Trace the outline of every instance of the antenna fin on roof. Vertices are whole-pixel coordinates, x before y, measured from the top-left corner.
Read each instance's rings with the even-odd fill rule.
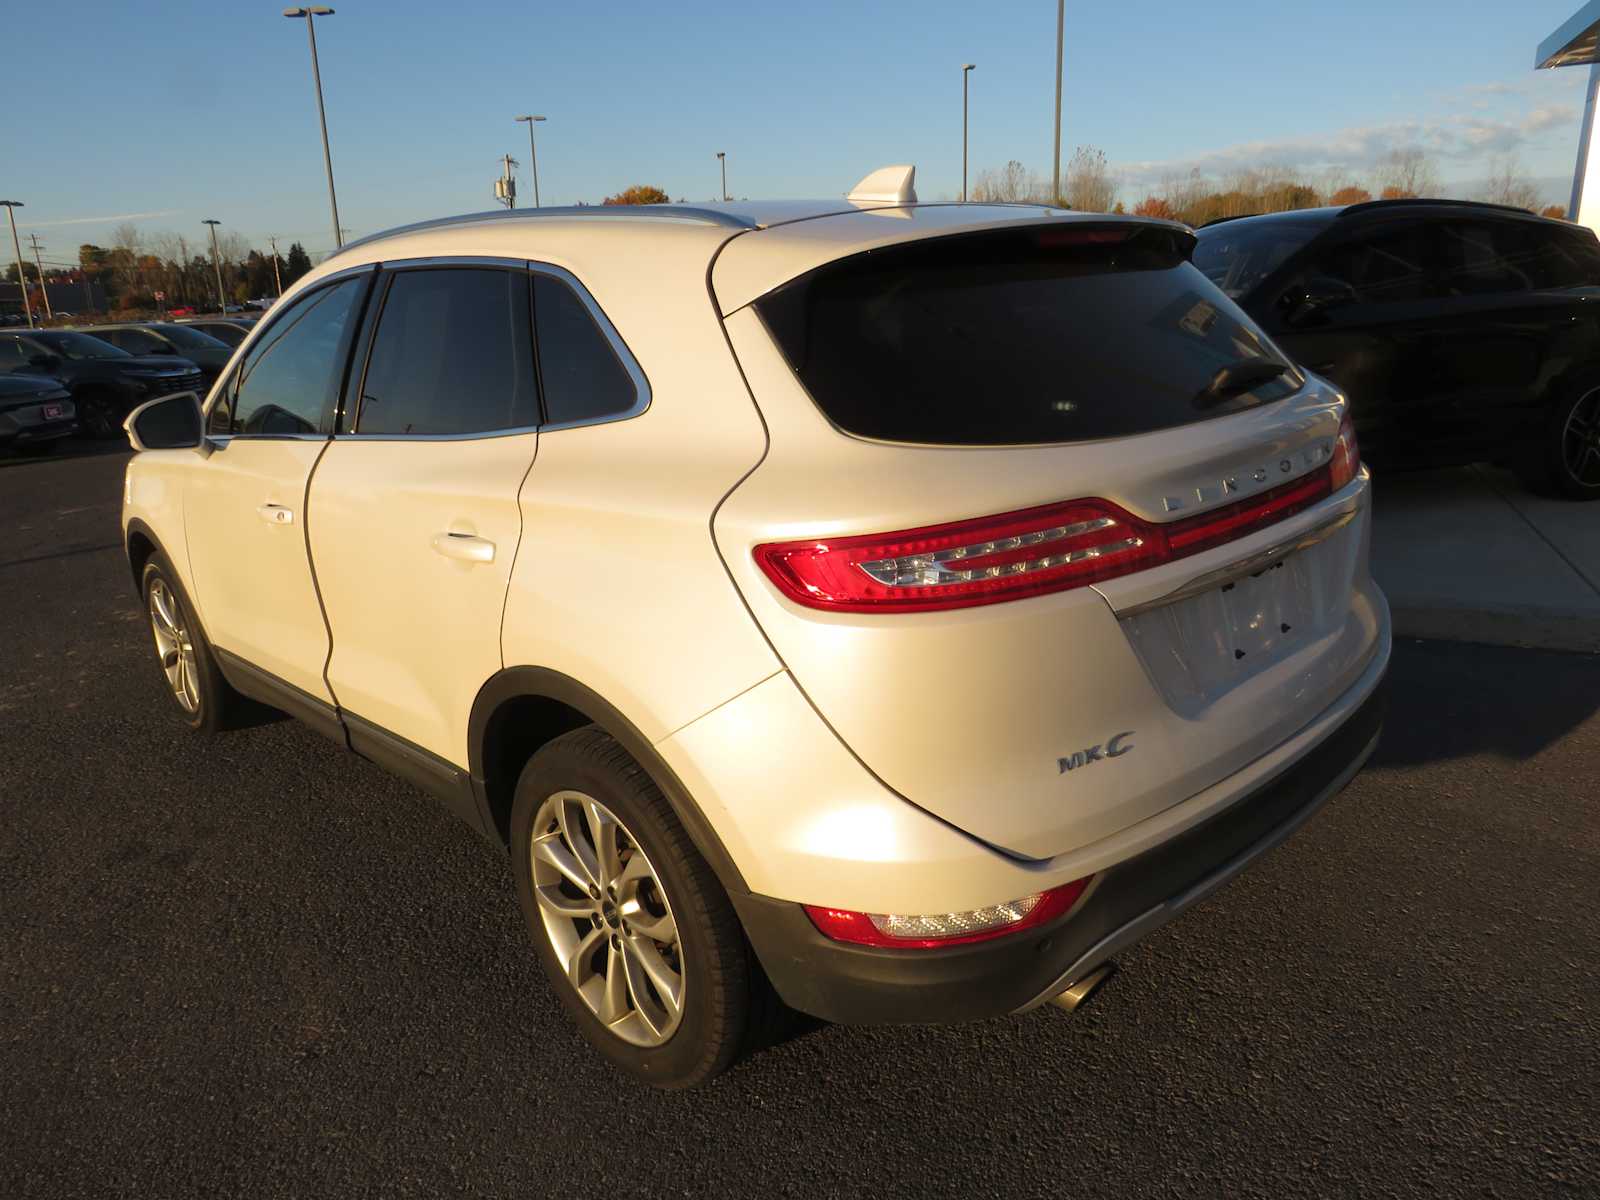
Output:
[[[880,168],[867,175],[846,196],[849,201],[861,203],[910,204],[918,202],[914,186],[915,178],[915,165],[893,165]]]

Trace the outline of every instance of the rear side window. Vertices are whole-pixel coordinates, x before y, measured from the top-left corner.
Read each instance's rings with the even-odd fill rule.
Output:
[[[466,435],[537,426],[537,397],[528,307],[528,277],[525,273],[487,268],[450,268],[401,272],[394,276],[381,311],[365,374],[356,431],[361,434],[420,435]]]
[[[326,432],[342,369],[348,334],[368,281],[365,276],[346,280],[304,296],[272,323],[249,351],[226,398],[212,408],[208,429],[213,434],[277,436]]]
[[[547,422],[557,424],[601,420],[629,412],[638,400],[638,389],[608,338],[579,296],[562,279],[538,273],[534,277],[534,305],[540,368]]]
[[[1173,427],[1287,396],[1301,384],[1292,368],[1247,392],[1218,401],[1207,389],[1219,369],[1252,359],[1284,360],[1239,308],[1188,262],[1189,234],[1156,226],[1074,225],[953,236],[874,251],[824,266],[762,298],[756,306],[785,356],[823,413],[846,433],[892,441],[938,444],[1043,444],[1124,436]]]
[[[1449,221],[1440,225],[1442,281],[1448,295],[1465,295],[1559,289],[1600,284],[1600,246],[1578,230],[1520,220],[1486,221]]]
[[[1408,222],[1331,246],[1319,255],[1306,275],[1323,277],[1348,285],[1357,301],[1367,303],[1421,300],[1434,294],[1436,285],[1431,281],[1427,229],[1424,225]]]
[[[173,348],[164,340],[142,330],[128,329],[99,330],[95,335],[134,355],[160,354],[170,354]]]

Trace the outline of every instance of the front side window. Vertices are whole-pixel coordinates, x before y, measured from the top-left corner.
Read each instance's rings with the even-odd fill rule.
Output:
[[[101,337],[66,331],[44,331],[35,335],[36,341],[61,357],[71,360],[102,360],[128,357],[127,352]]]
[[[213,350],[226,348],[225,344],[209,333],[179,325],[175,325],[164,328],[161,335],[180,349]]]
[[[95,335],[134,355],[164,355],[173,353],[173,347],[162,339],[144,331],[133,329],[112,329],[99,332]]]
[[[342,372],[344,348],[368,280],[361,275],[311,293],[286,310],[256,342],[223,399],[212,409],[209,432],[216,434],[281,436],[325,432]]]
[[[600,420],[629,412],[639,399],[636,384],[585,304],[566,282],[553,276],[540,274],[534,276],[534,305],[540,368],[547,422],[557,424]]]
[[[528,277],[526,272],[474,267],[402,271],[392,278],[380,313],[363,381],[356,430],[360,434],[409,435],[474,435],[537,425],[537,393],[528,307]]]

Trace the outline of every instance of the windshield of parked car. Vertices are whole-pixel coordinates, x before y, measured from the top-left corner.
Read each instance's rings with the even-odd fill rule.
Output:
[[[1288,396],[1303,382],[1263,333],[1186,260],[1191,236],[1178,228],[1157,225],[1058,223],[918,241],[852,256],[800,277],[757,302],[757,309],[812,398],[835,425],[853,434],[892,441],[950,445],[1048,444],[1123,436],[1169,428]],[[1212,387],[1224,367],[1253,381],[1249,387]],[[1284,363],[1280,372],[1239,371],[1239,363]]]
[[[205,332],[180,325],[163,325],[161,329],[162,334],[179,347],[185,349],[213,350],[228,349],[226,344]]]
[[[31,335],[38,343],[64,358],[71,360],[87,360],[110,359],[129,356],[127,352],[96,337],[79,333],[60,331],[44,331]]]
[[[1246,219],[1223,222],[1197,231],[1198,242],[1193,255],[1193,262],[1207,278],[1231,298],[1240,299],[1327,226],[1326,222],[1273,219],[1263,220]]]

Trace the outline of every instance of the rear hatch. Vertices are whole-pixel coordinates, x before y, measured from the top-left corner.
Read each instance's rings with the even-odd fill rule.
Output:
[[[1366,573],[1367,486],[1343,455],[1340,397],[1287,365],[1251,321],[1187,262],[1192,236],[1173,225],[1057,219],[892,244],[825,262],[726,316],[728,332],[771,433],[768,456],[718,512],[714,534],[751,611],[819,713],[872,772],[912,802],[1010,853],[1041,859],[1086,845],[1178,803],[1246,766],[1311,722],[1361,676],[1382,636],[1383,606]],[[737,278],[750,278],[750,256],[782,253],[782,228],[738,237],[723,253]]]

